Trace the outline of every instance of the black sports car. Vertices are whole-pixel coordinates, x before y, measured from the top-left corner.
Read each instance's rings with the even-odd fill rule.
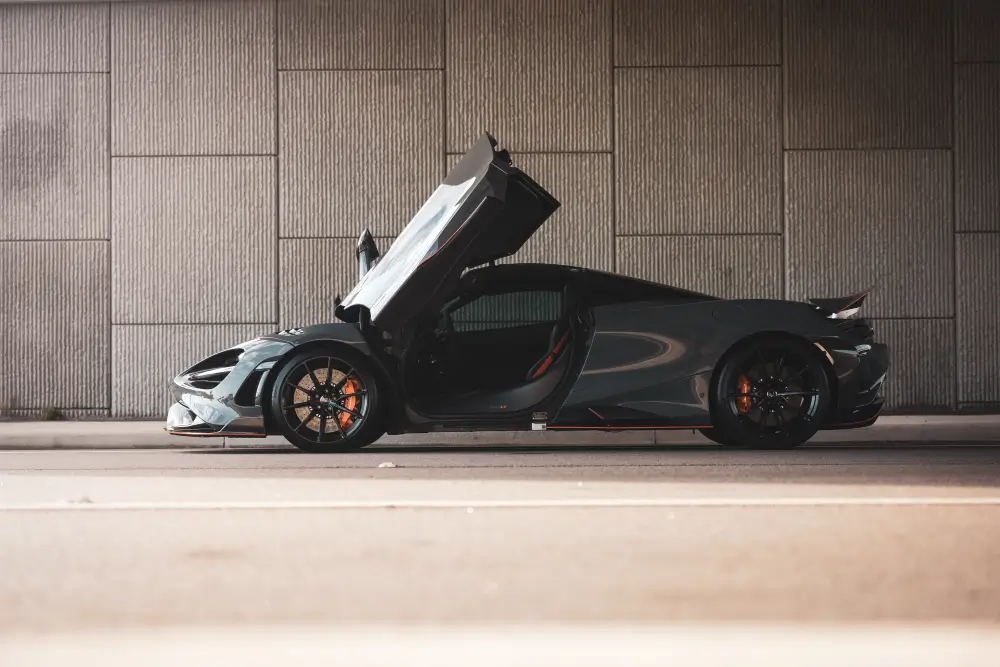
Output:
[[[169,390],[176,402],[169,410],[166,429],[173,434],[248,437],[280,434],[302,451],[333,452],[361,448],[387,433],[447,431],[579,429],[697,429],[716,442],[732,446],[779,448],[798,446],[821,429],[862,427],[875,423],[884,402],[880,394],[889,366],[887,346],[875,342],[873,326],[856,314],[868,293],[800,302],[746,299],[728,300],[673,287],[587,269],[545,264],[496,264],[496,260],[513,255],[561,204],[518,167],[490,135],[484,135],[451,171],[383,256],[367,229],[358,240],[359,282],[335,308],[337,322],[275,332],[212,355],[176,376]]]

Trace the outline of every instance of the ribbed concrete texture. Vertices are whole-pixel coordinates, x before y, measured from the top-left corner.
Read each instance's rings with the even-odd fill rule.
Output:
[[[284,69],[415,69],[443,67],[443,36],[444,0],[345,0],[300,2],[293,0],[278,0],[279,42],[279,68]]]
[[[875,286],[865,306],[866,315],[878,317],[952,317],[954,313],[954,259],[952,226],[951,157],[949,151],[815,151],[786,153],[786,213],[787,277],[790,298],[825,297],[851,294]]]
[[[108,85],[108,74],[0,74],[0,239],[109,239],[109,230]]]
[[[323,239],[281,239],[279,243],[279,292],[280,328],[297,327],[337,321],[334,315],[335,299],[338,295],[342,298],[346,296],[358,280],[358,262],[355,256],[356,238],[327,238]],[[393,238],[376,238],[380,253],[384,255],[391,245]]]
[[[277,318],[276,297],[277,249],[275,159],[270,157],[191,157],[182,158],[115,158],[113,164],[113,315],[115,324],[148,324],[276,322]]]
[[[0,352],[43,364],[49,348],[86,350],[87,365],[66,369],[58,388],[11,376],[1,386],[36,391],[19,414],[41,415],[46,406],[95,415],[111,413],[109,342],[113,323],[133,351],[116,359],[115,414],[160,416],[161,400],[123,383],[141,376],[161,388],[184,361],[187,339],[207,348],[229,342],[230,328],[303,326],[333,320],[334,298],[352,289],[356,276],[355,241],[367,226],[386,248],[438,185],[447,168],[487,130],[563,205],[509,262],[552,262],[620,272],[725,296],[801,298],[842,295],[875,286],[861,314],[878,320],[879,336],[894,347],[888,407],[893,411],[1000,410],[1000,34],[1000,0],[192,0],[5,4],[0,0],[0,244],[4,244],[4,323],[13,331],[23,322],[80,335],[11,339]],[[534,295],[526,303],[484,302],[458,315],[471,327],[489,320],[520,321],[515,307],[535,309]],[[142,327],[190,327],[199,333],[162,340]],[[172,346],[174,357],[149,370],[158,345]]]
[[[1000,63],[991,64],[956,65],[955,167],[956,229],[960,231],[1000,231]]]
[[[457,0],[446,4],[447,129],[448,151],[463,152],[483,130],[491,130],[511,151],[607,151],[611,149],[611,0]]]
[[[504,327],[551,323],[559,319],[565,311],[565,302],[562,291],[558,286],[539,287],[534,289],[502,294],[489,295],[466,304],[450,312],[451,321],[456,331],[492,330]]]
[[[951,142],[951,0],[789,0],[784,3],[784,69],[787,148],[864,148],[949,147]]]
[[[1000,3],[996,0],[954,0],[955,12],[955,57],[957,62],[1000,62],[1000,9]]]
[[[780,63],[781,0],[616,0],[614,18],[615,66],[671,66],[776,65]]]
[[[619,234],[777,233],[781,231],[780,173],[781,169],[780,104],[779,68],[732,68],[623,69],[616,73],[617,116],[616,120],[617,230]]]
[[[0,4],[0,73],[19,72],[108,72],[109,5],[96,4]]]
[[[396,236],[443,178],[442,73],[437,71],[361,72],[282,72],[281,77],[281,165],[280,224],[282,237],[357,237],[367,225],[375,235]]]
[[[177,374],[213,353],[238,344],[259,335],[276,331],[276,325],[270,324],[214,326],[200,325],[113,325],[112,346],[113,352],[111,366],[113,403],[112,416],[121,418],[132,417],[163,417],[171,402],[167,388],[171,379]]]
[[[0,310],[5,332],[0,339],[0,354],[8,367],[0,376],[0,410],[59,408],[105,408],[109,406],[109,243],[105,241],[47,242],[0,242]]]
[[[1000,402],[1000,310],[997,305],[1000,292],[1000,234],[960,234],[956,236],[957,250],[957,296],[959,399],[961,403]]]
[[[193,2],[113,3],[112,8],[112,84],[113,150],[115,155],[182,155],[275,154],[276,135],[275,3],[271,0],[236,0],[228,2]]]
[[[726,298],[781,298],[783,289],[781,269],[782,257],[782,241],[779,235],[740,235],[729,236],[619,237],[617,241],[617,272],[627,275],[669,284]]]
[[[874,320],[877,340],[888,344],[892,352],[890,376],[885,389],[886,399],[892,411],[904,414],[946,412],[956,409],[956,375],[953,352],[955,348],[955,320],[950,319],[918,319]]]
[[[514,154],[515,163],[529,173],[560,201],[561,207],[511,260],[519,262],[552,262],[609,271],[613,269],[614,255],[614,216],[612,204],[612,155],[602,154],[521,155]]]

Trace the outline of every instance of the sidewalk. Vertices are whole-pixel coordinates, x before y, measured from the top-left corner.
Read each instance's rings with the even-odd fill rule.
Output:
[[[290,447],[281,437],[246,439],[172,436],[163,431],[163,421],[102,422],[98,421],[37,421],[33,422],[0,422],[0,450],[36,449],[98,449],[165,448],[186,449],[207,448]],[[716,446],[701,435],[690,431],[637,431],[613,433],[588,432],[523,432],[442,433],[384,437],[371,447],[388,446],[558,446],[603,445],[612,446],[687,445]],[[1000,415],[971,416],[890,416],[881,418],[874,426],[856,430],[820,432],[809,444],[910,444],[927,443],[960,445],[965,444],[1000,443]]]

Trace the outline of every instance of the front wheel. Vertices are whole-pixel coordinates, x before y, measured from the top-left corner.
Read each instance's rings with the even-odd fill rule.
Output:
[[[360,354],[348,349],[315,349],[305,351],[292,357],[279,369],[271,390],[270,408],[272,420],[284,437],[298,449],[313,453],[329,453],[355,450],[372,443],[384,434],[378,382],[370,362]]]
[[[714,441],[727,446],[757,449],[786,449],[799,446],[815,435],[830,404],[830,382],[817,350],[805,341],[776,337],[772,339],[752,341],[742,346],[726,359],[716,378],[711,394],[713,427],[710,436],[706,429],[705,435]]]

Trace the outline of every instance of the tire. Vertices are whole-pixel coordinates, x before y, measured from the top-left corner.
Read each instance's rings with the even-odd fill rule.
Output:
[[[705,437],[713,442],[721,445],[725,445],[726,443],[722,441],[714,428],[706,428],[698,430]]]
[[[788,337],[776,336],[771,338],[749,341],[727,355],[715,377],[710,396],[713,428],[702,431],[708,438],[727,447],[757,449],[790,449],[803,444],[815,435],[831,403],[831,386],[823,360],[816,348],[804,340]]]
[[[295,355],[282,364],[271,387],[269,406],[271,418],[281,434],[296,448],[311,453],[329,453],[353,451],[369,445],[384,434],[384,420],[377,374],[372,363],[362,355],[347,347],[312,348]]]

